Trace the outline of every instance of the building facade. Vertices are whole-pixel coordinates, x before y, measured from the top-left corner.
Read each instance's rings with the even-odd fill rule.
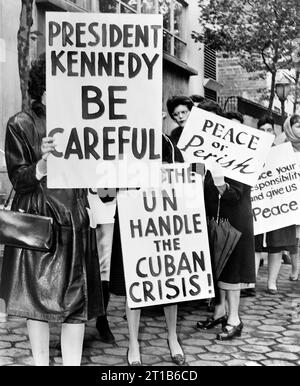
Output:
[[[245,118],[245,124],[255,127],[258,119],[264,115],[268,114],[268,96],[265,97],[267,90],[270,90],[271,83],[270,76],[263,76],[263,74],[258,72],[247,72],[239,63],[239,59],[234,57],[229,57],[225,54],[219,54],[217,60],[217,80],[224,85],[218,94],[218,99],[221,106],[227,111],[238,111],[238,106],[243,106],[239,112],[243,113]],[[273,105],[273,110],[271,114],[275,121],[276,130],[280,133],[282,124],[281,111],[281,103],[275,94]],[[289,96],[285,104],[285,112],[290,115],[293,111],[292,96]],[[278,71],[277,80],[282,76],[282,72]],[[248,103],[248,109],[244,109]]]
[[[170,96],[183,94],[187,95],[198,94],[216,100],[218,87],[216,80],[216,59],[213,52],[207,50],[201,45],[195,43],[191,37],[192,31],[198,29],[198,22],[200,11],[196,1],[192,0],[33,0],[33,25],[30,31],[38,31],[38,35],[32,37],[30,41],[30,58],[33,58],[45,50],[45,15],[47,11],[128,13],[161,13],[163,17],[164,36],[163,47],[163,95],[162,108],[166,111],[166,101]],[[18,68],[17,35],[20,23],[21,0],[0,0],[0,117],[1,121],[0,134],[0,194],[5,194],[9,188],[9,184],[6,173],[4,154],[5,129],[8,118],[21,109],[21,95]],[[164,123],[164,129],[167,133],[174,127],[174,123],[168,116]]]

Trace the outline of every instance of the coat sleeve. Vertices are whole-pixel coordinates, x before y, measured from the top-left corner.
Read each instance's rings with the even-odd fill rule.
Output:
[[[222,196],[222,201],[226,201],[227,206],[233,206],[237,204],[242,198],[247,188],[246,185],[231,179],[225,177],[225,181],[228,185]],[[217,188],[214,184],[213,178],[212,177],[210,171],[207,171],[205,178],[205,182],[204,186],[205,190],[205,195],[206,199],[210,200],[214,200],[214,197],[218,196],[219,192]]]
[[[226,201],[228,205],[233,206],[239,201],[241,200],[243,195],[245,192],[246,187],[245,185],[241,183],[231,179],[225,178],[225,181],[228,185],[225,191],[222,196],[222,200]]]
[[[16,192],[25,192],[34,190],[39,183],[36,177],[36,166],[37,160],[32,147],[29,142],[16,117],[13,117],[8,121],[5,140],[5,155],[8,174],[10,180]]]

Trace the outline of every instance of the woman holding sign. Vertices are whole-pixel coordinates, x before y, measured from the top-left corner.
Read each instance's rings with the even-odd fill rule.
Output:
[[[62,323],[61,332],[61,345],[63,365],[80,365],[82,352],[82,347],[86,321],[103,313],[100,275],[95,236],[89,226],[89,217],[86,209],[88,205],[86,191],[78,189],[47,189],[47,169],[48,157],[55,147],[52,137],[46,137],[46,118],[45,93],[46,69],[45,56],[41,56],[37,61],[33,62],[29,76],[29,93],[33,101],[31,108],[12,117],[7,124],[5,151],[8,175],[16,193],[12,205],[12,210],[22,210],[28,213],[51,217],[53,221],[54,245],[50,251],[44,252],[28,249],[21,249],[9,246],[5,247],[0,288],[0,297],[6,300],[8,314],[26,318],[31,347],[35,365],[42,366],[49,366],[49,322]]]
[[[221,167],[216,163],[212,163],[205,177],[204,185],[206,212],[208,218],[216,218],[219,211],[219,218],[228,219],[231,225],[241,232],[241,236],[238,242],[225,265],[218,280],[219,295],[216,298],[216,303],[213,316],[205,321],[201,321],[197,323],[197,327],[201,329],[209,329],[219,324],[223,324],[223,329],[217,336],[217,340],[230,340],[237,336],[240,336],[243,328],[243,323],[240,318],[239,313],[240,290],[255,282],[255,269],[254,246],[253,223],[250,195],[251,187],[225,177]],[[203,102],[197,106],[203,109],[207,110],[219,115],[222,114],[218,105],[214,107],[212,103]]]
[[[170,137],[173,143],[177,144],[178,142],[186,122],[188,118],[194,104],[193,100],[191,98],[184,96],[175,96],[168,99],[167,103],[167,107],[170,117],[179,125],[174,129],[172,131]]]
[[[117,211],[115,219],[115,223],[113,240],[111,264],[110,285],[110,291],[114,294],[120,296],[126,296],[125,279],[124,275],[122,249],[121,250],[120,225]],[[172,361],[178,365],[183,365],[185,362],[185,356],[177,336],[176,328],[177,326],[177,304],[172,304],[163,306],[165,315],[168,332],[168,336],[167,340],[172,360]],[[129,308],[126,301],[126,315],[128,324],[129,336],[129,347],[127,353],[127,357],[128,365],[133,366],[142,365],[138,339],[140,315],[141,315],[141,308],[133,309]],[[162,139],[162,152],[163,162],[167,163],[176,162],[183,162],[183,158],[179,149],[172,144],[168,137],[164,135]]]

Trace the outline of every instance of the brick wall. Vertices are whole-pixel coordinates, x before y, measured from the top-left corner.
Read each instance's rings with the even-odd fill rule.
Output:
[[[229,58],[231,59],[218,58],[218,81],[225,86],[219,91],[219,96],[230,96],[234,95],[243,97],[243,98],[251,100],[255,102],[262,103],[261,94],[258,93],[258,89],[267,87],[267,83],[266,80],[260,78],[254,79],[258,73],[249,73],[239,65],[239,59]]]

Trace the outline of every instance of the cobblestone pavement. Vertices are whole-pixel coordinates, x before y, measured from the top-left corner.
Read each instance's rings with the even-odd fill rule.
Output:
[[[267,268],[263,266],[260,270],[257,286],[257,294],[255,298],[241,298],[241,317],[244,323],[244,329],[241,337],[227,342],[220,342],[215,340],[218,328],[207,331],[198,331],[195,326],[198,319],[205,319],[209,314],[204,303],[198,301],[180,304],[178,314],[178,331],[182,341],[188,365],[203,366],[300,366],[300,281],[296,282],[289,281],[290,265],[282,265],[279,280],[279,293],[275,295],[269,295],[265,292]],[[86,328],[84,349],[82,361],[82,366],[115,366],[126,365],[127,337],[127,323],[124,319],[124,298],[112,296],[110,303],[108,313],[109,322],[116,339],[116,344],[105,344],[99,341],[95,327],[95,321],[91,321]],[[142,359],[144,365],[175,366],[171,361],[166,339],[165,321],[161,307],[143,309],[140,326],[140,336]],[[0,365],[28,366],[33,364],[28,336],[24,319],[9,318],[8,322],[0,323]],[[56,348],[59,341],[59,326],[51,324],[51,365],[61,365],[61,358],[60,351]]]

